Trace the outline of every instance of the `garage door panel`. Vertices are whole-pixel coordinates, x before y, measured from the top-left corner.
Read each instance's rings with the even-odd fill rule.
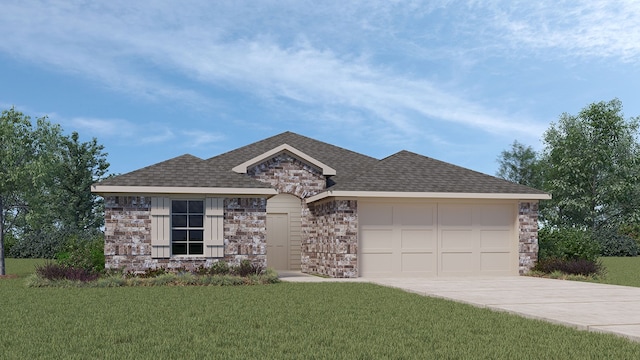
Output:
[[[473,246],[473,232],[470,230],[442,230],[441,233],[441,248],[443,251],[455,249],[471,249]]]
[[[480,259],[481,271],[484,272],[501,272],[508,271],[510,267],[511,259],[511,254],[507,252],[496,253],[492,253],[481,253]]]
[[[426,249],[435,251],[436,247],[435,234],[435,230],[425,230],[411,229],[409,230],[401,230],[401,247],[403,250],[408,249],[417,249],[421,250]]]
[[[504,249],[509,250],[512,240],[511,231],[503,230],[481,230],[480,233],[480,245],[481,249],[485,249],[489,248],[496,249]]]
[[[441,269],[443,274],[446,275],[446,273],[452,274],[459,273],[470,273],[476,271],[476,266],[477,262],[473,253],[469,252],[462,252],[458,253],[442,253],[440,258],[441,262]]]
[[[439,205],[438,211],[439,217],[439,226],[453,226],[457,227],[464,226],[473,226],[473,208],[467,205]]]
[[[381,204],[377,204],[374,206],[370,206],[362,208],[359,212],[358,217],[361,224],[381,226],[388,226],[393,224],[393,206],[389,205]]]
[[[418,226],[428,227],[434,225],[435,205],[402,205],[394,207],[394,223],[399,225]]]
[[[402,264],[401,262],[402,272],[406,275],[411,275],[408,273],[413,273],[417,274],[428,275],[428,274],[435,275],[437,268],[436,266],[437,262],[437,258],[435,253],[428,252],[430,253],[406,253],[402,254]]]
[[[484,205],[480,214],[480,225],[490,227],[508,227],[513,226],[514,218],[514,211],[512,205]]]
[[[368,252],[372,250],[386,249],[390,250],[392,246],[392,231],[383,229],[366,229],[361,231],[361,239],[362,237],[361,245],[363,252]]]
[[[393,275],[393,253],[369,253],[362,257],[360,267],[362,273],[369,275]]]

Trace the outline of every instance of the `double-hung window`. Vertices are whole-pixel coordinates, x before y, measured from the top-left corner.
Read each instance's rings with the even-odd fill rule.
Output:
[[[204,255],[204,200],[173,200],[171,206],[171,255]]]

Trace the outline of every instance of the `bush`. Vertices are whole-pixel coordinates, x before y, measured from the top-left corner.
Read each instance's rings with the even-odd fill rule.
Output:
[[[597,261],[584,259],[562,259],[553,257],[541,260],[540,259],[532,270],[542,272],[546,274],[551,274],[559,272],[572,275],[581,275],[585,276],[597,274],[602,274],[603,270],[603,267],[601,263]]]
[[[200,266],[196,268],[195,273],[199,275],[226,275],[230,274],[231,270],[227,262],[223,261],[216,261],[211,267]]]
[[[37,258],[54,259],[57,253],[60,252],[64,245],[65,241],[65,236],[60,231],[54,230],[49,231],[41,231],[28,233],[16,239],[7,253],[9,257],[18,258]]]
[[[250,275],[258,275],[263,274],[264,270],[262,266],[257,264],[253,264],[250,260],[246,260],[246,259],[241,261],[239,265],[231,268],[231,273],[238,276],[242,277],[246,277]]]
[[[69,267],[77,268],[81,268],[91,272],[98,273],[104,270],[105,263],[104,248],[104,240],[102,234],[75,234],[68,237],[61,251],[56,254],[56,258],[59,264]]]
[[[554,258],[565,260],[571,260],[582,259],[591,261],[595,261],[600,254],[600,246],[597,241],[593,239],[591,233],[585,230],[574,228],[557,228],[551,229],[545,227],[539,230],[539,261]]]
[[[637,256],[639,251],[638,244],[635,239],[630,236],[623,234],[615,228],[605,228],[596,232],[595,237],[600,245],[601,252],[599,253],[603,256]]]
[[[43,265],[37,266],[35,269],[36,274],[40,277],[49,280],[68,280],[85,282],[89,281],[93,281],[97,279],[99,275],[86,269],[66,266],[59,264],[48,262]]]

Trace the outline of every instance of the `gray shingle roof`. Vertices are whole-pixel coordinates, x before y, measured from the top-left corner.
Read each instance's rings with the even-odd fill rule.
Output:
[[[336,170],[336,175],[331,178],[334,182],[339,183],[356,175],[376,164],[379,160],[365,155],[291,132],[285,132],[211,158],[206,161],[217,166],[230,169],[235,166],[275,148],[283,144],[288,144],[319,161],[331,167]]]
[[[365,172],[343,183],[338,184],[331,190],[338,191],[370,191],[399,192],[462,193],[499,193],[522,194],[545,194],[545,192],[471,170],[407,151],[401,151],[380,161]]]
[[[103,180],[99,185],[108,186],[147,186],[170,187],[206,187],[229,188],[270,188],[267,184],[258,181],[244,175],[233,172],[230,168],[226,169],[206,164],[205,160],[199,158],[188,154],[186,154],[138,170],[111,178]]]
[[[402,151],[381,160],[290,132],[285,132],[280,134],[210,158],[206,160],[187,154],[125,174],[104,180],[98,185],[107,186],[132,186],[238,188],[271,188],[268,184],[255,180],[244,174],[235,173],[232,168],[246,161],[261,155],[283,144],[287,144],[336,170],[336,175],[331,177],[329,184],[334,191],[407,192],[473,193],[544,194],[544,192],[407,151]]]

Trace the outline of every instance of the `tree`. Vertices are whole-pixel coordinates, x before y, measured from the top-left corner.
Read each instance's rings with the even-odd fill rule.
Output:
[[[544,190],[553,193],[553,199],[547,204],[544,218],[557,225],[588,227],[595,231],[602,226],[619,225],[633,213],[638,206],[640,190],[636,181],[640,168],[637,138],[638,132],[638,119],[625,120],[622,111],[622,104],[618,99],[607,102],[601,102],[590,104],[579,112],[577,116],[562,114],[557,124],[553,124],[544,134],[545,149],[543,155],[546,164]]]
[[[511,144],[511,149],[502,151],[498,161],[500,165],[497,176],[516,183],[536,188],[542,186],[542,165],[535,150],[530,146],[525,146],[516,140]]]
[[[103,178],[106,174],[109,166],[103,146],[99,145],[95,138],[88,142],[80,142],[78,132],[65,137],[60,126],[50,123],[45,117],[37,119],[35,128],[29,118],[13,108],[2,112],[0,128],[0,274],[5,274],[4,257],[4,236],[10,233],[16,241],[14,249],[21,248],[21,256],[43,255],[53,256],[70,236],[81,237],[86,235],[90,237],[99,231],[103,223],[103,206],[100,198],[91,193],[91,184]]]
[[[91,184],[106,177],[109,165],[106,159],[107,154],[103,152],[104,146],[97,144],[97,139],[93,138],[90,142],[79,142],[79,133],[73,132],[71,136],[63,138],[62,142],[59,171],[56,175],[56,194],[58,198],[60,220],[64,227],[70,231],[77,232],[100,229],[104,225],[103,203],[101,198],[91,192]]]
[[[0,275],[6,275],[5,263],[4,244],[5,233],[10,229],[6,226],[7,212],[26,206],[21,203],[21,195],[29,190],[30,184],[29,180],[33,178],[34,170],[37,170],[37,166],[33,166],[34,152],[30,121],[28,117],[12,108],[1,113],[0,120]],[[14,212],[12,217],[13,221],[18,214]]]
[[[540,214],[542,221],[553,227],[576,227],[596,231],[601,228],[616,227],[640,219],[640,184],[636,183],[640,175],[640,147],[638,143],[638,118],[625,119],[622,113],[622,103],[615,99],[608,102],[600,102],[589,104],[576,115],[562,114],[557,123],[553,123],[543,136],[544,148],[541,153],[536,153],[530,148],[515,141],[509,150],[503,151],[499,158],[500,168],[497,175],[512,181],[539,188],[552,194],[554,199],[541,203]]]

